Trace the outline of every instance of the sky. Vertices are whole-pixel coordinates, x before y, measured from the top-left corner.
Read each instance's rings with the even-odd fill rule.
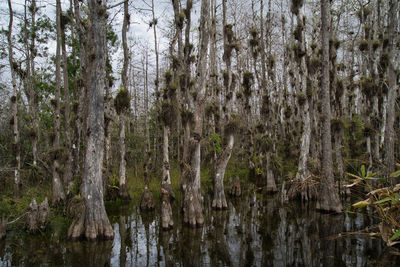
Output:
[[[128,33],[128,43],[136,43],[132,48],[134,66],[137,71],[141,71],[141,60],[143,52],[143,47],[148,47],[149,51],[149,62],[150,74],[155,65],[153,28],[149,28],[149,23],[152,19],[151,8],[151,0],[129,0],[129,8],[131,16],[131,22]],[[172,20],[172,5],[170,0],[154,0],[155,8],[155,15],[158,21],[157,28],[157,34],[160,53],[168,48],[168,40],[165,36],[168,29],[168,22]],[[122,48],[121,33],[123,17],[123,5],[118,6],[108,10],[110,22],[119,37],[119,47],[112,56],[112,63],[114,71],[114,77],[119,79],[119,72],[122,66]],[[8,57],[0,60],[0,64],[6,66],[0,73],[0,79],[4,85],[0,91],[0,105],[9,98],[11,87]],[[35,0],[41,14],[45,14],[53,21],[55,21],[56,9],[55,4],[55,0]],[[12,0],[12,4],[14,12],[13,35],[15,36],[18,31],[17,25],[24,12],[24,6],[25,0]],[[3,0],[0,3],[0,28],[8,30],[9,16],[8,2]],[[55,54],[56,47],[55,41],[51,41],[47,44],[49,47],[49,56]],[[64,12],[70,7],[70,0],[61,0],[62,8]],[[49,58],[36,58],[37,67],[46,62]],[[121,0],[108,1],[107,5],[111,6],[121,2]],[[0,40],[6,48],[7,39],[4,35]],[[148,85],[153,86],[154,77],[150,77]],[[18,49],[14,49],[15,54],[14,59],[19,58]]]

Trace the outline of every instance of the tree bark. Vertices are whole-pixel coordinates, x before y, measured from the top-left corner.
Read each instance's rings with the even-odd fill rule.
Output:
[[[62,182],[60,174],[60,160],[62,153],[60,145],[60,104],[61,70],[60,54],[61,44],[61,27],[60,23],[61,11],[61,5],[60,0],[57,0],[56,9],[57,44],[56,53],[56,70],[55,77],[56,81],[55,88],[55,98],[53,102],[54,110],[54,132],[53,149],[52,182],[52,204],[57,205],[61,203],[65,200],[65,196]]]
[[[126,174],[126,151],[125,136],[126,114],[127,110],[129,110],[130,106],[130,99],[128,100],[129,105],[121,112],[120,117],[120,136],[119,140],[120,152],[119,182],[119,195],[121,199],[130,200],[130,195],[127,187]],[[122,81],[122,85],[124,91],[128,92],[128,88],[127,75],[129,60],[129,52],[127,42],[127,31],[129,24],[129,19],[128,0],[124,4],[124,17],[122,31],[122,37],[124,57],[123,67],[121,75]],[[129,94],[126,95],[129,97]]]
[[[322,47],[322,79],[321,83],[322,107],[322,175],[320,183],[319,197],[317,203],[317,209],[329,212],[342,212],[342,205],[337,191],[334,186],[334,182],[332,158],[331,129],[330,89],[329,58],[329,40],[330,24],[329,26],[330,18],[330,4],[329,0],[321,0],[321,25]]]
[[[83,132],[85,123],[85,103],[88,84],[86,81],[85,77],[88,77],[89,69],[88,71],[87,56],[87,44],[88,42],[85,37],[85,32],[80,14],[79,0],[73,0],[74,6],[74,18],[77,30],[79,42],[79,75],[77,83],[78,87],[77,89],[79,92],[78,100],[77,117],[74,129],[74,137],[72,146],[73,152],[73,174],[76,178],[81,176],[82,159],[81,161],[81,144],[85,140],[85,136]]]
[[[70,97],[68,75],[67,59],[66,42],[66,37],[65,30],[66,24],[61,25],[61,43],[62,51],[63,71],[64,93],[64,121],[65,143],[65,147],[67,156],[64,169],[63,178],[64,185],[68,186],[70,182],[72,182],[73,178],[72,167],[72,159],[73,161],[72,152],[71,142],[70,111]],[[60,7],[60,15],[62,14],[61,5]]]
[[[91,25],[90,38],[93,38],[93,50],[91,56],[93,63],[93,68],[90,74],[90,97],[88,115],[88,121],[86,154],[83,173],[83,179],[81,187],[81,192],[84,202],[84,210],[80,216],[73,221],[68,231],[68,237],[74,240],[84,237],[89,240],[93,240],[101,238],[108,239],[112,239],[114,235],[112,227],[107,216],[103,200],[102,170],[103,162],[104,138],[104,97],[103,97],[105,85],[105,59],[106,55],[105,51],[106,41],[106,1],[89,0],[89,18]]]
[[[233,81],[231,65],[231,59],[233,35],[232,25],[227,25],[226,15],[227,9],[225,0],[222,4],[223,8],[223,24],[224,46],[224,53],[223,58],[226,65],[226,76],[224,76],[225,92],[225,128],[227,128],[231,118],[231,114],[233,106],[233,100],[232,100],[235,87],[235,83]],[[214,171],[215,169],[214,184],[214,197],[212,203],[212,207],[215,209],[227,209],[227,204],[224,189],[224,184],[223,184],[225,172],[228,163],[231,156],[234,144],[234,131],[230,130],[227,134],[227,139],[228,141],[226,146],[221,153],[217,154],[217,158],[214,163],[215,164]]]
[[[201,144],[203,121],[203,115],[205,98],[207,67],[207,56],[209,37],[209,33],[208,29],[209,25],[210,9],[210,5],[209,0],[202,0],[201,9],[200,28],[199,51],[198,55],[196,75],[197,95],[195,102],[194,119],[194,130],[190,137],[189,144],[190,167],[185,173],[186,187],[184,191],[183,207],[184,219],[184,223],[185,223],[192,227],[202,226],[204,222],[203,211],[203,206],[201,194],[200,176],[201,154]]]
[[[13,16],[13,12],[11,0],[8,0],[9,13],[10,13],[9,17],[8,38],[8,46],[9,60],[11,76],[12,80],[13,94],[11,98],[11,107],[13,115],[12,123],[14,142],[13,144],[15,161],[14,170],[14,195],[17,199],[19,197],[20,191],[22,185],[21,183],[20,170],[21,166],[20,147],[20,137],[18,123],[18,96],[16,80],[15,73],[15,68],[16,64],[13,59],[13,45],[12,38]]]
[[[126,200],[130,200],[130,196],[127,185],[126,170],[126,154],[125,135],[126,115],[124,112],[120,114],[120,125],[119,144],[120,154],[119,175],[119,197],[122,199]]]
[[[31,13],[31,29],[29,51],[29,57],[26,64],[30,67],[28,79],[29,87],[29,103],[32,119],[32,147],[33,165],[36,166],[38,159],[38,152],[39,130],[39,125],[37,95],[35,91],[35,62],[36,50],[35,46],[36,34],[36,16],[37,9],[36,4],[36,0],[32,0],[31,5],[29,9]],[[30,34],[27,30],[25,34]]]
[[[315,190],[306,182],[310,181],[310,173],[308,167],[308,163],[310,151],[311,135],[311,129],[310,106],[309,100],[307,96],[307,81],[308,72],[305,59],[306,55],[300,55],[300,53],[306,54],[306,50],[304,34],[304,28],[300,34],[299,32],[299,37],[297,45],[299,47],[298,51],[293,51],[294,55],[294,60],[297,61],[297,67],[295,83],[298,95],[298,101],[301,118],[303,125],[303,130],[300,141],[300,154],[296,176],[296,183],[303,183],[298,192],[297,192],[289,193],[289,199],[297,198],[300,196],[301,200],[307,201],[313,199],[315,196]],[[302,13],[299,9],[297,16],[297,23],[296,30],[304,27]],[[300,94],[303,99],[300,99]]]
[[[389,47],[388,45],[389,53],[388,78],[388,103],[386,115],[386,123],[384,140],[385,150],[385,164],[387,169],[386,174],[387,178],[395,169],[394,149],[395,139],[394,123],[395,119],[395,105],[397,94],[396,63],[398,64],[398,55],[396,55],[396,34],[396,25],[398,25],[398,20],[396,20],[396,12],[398,12],[398,1],[394,0],[391,0],[389,4],[388,28],[389,40]]]

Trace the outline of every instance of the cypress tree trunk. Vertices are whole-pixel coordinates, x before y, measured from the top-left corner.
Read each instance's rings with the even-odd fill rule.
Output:
[[[224,53],[223,58],[226,65],[226,71],[224,74],[225,96],[226,101],[225,104],[225,134],[228,140],[225,148],[217,156],[214,169],[215,170],[214,183],[214,197],[212,203],[212,207],[215,209],[227,209],[227,204],[225,196],[223,182],[226,168],[232,153],[234,142],[234,129],[229,129],[230,125],[231,114],[233,106],[233,99],[232,101],[235,85],[232,75],[231,62],[233,35],[232,25],[228,25],[226,19],[226,14],[227,10],[226,5],[226,1],[223,1],[223,24],[224,46]]]
[[[10,69],[12,80],[13,94],[11,98],[11,107],[13,115],[12,124],[14,141],[13,145],[14,149],[14,156],[15,160],[14,171],[14,196],[19,198],[19,193],[22,185],[20,175],[21,160],[20,153],[20,140],[18,122],[18,97],[16,80],[15,73],[15,68],[16,64],[13,59],[12,29],[13,25],[13,12],[11,0],[8,0],[9,14],[10,12],[9,19],[8,36],[7,34],[8,42],[8,48]]]
[[[203,122],[203,117],[205,97],[207,70],[207,56],[209,37],[208,26],[209,28],[210,5],[209,0],[202,0],[201,8],[199,50],[198,57],[196,75],[197,95],[195,103],[194,119],[194,130],[190,137],[189,144],[189,149],[190,169],[185,172],[186,187],[184,191],[183,209],[184,217],[184,223],[189,224],[191,227],[202,226],[204,222],[203,211],[203,205],[201,196],[200,177],[201,153],[201,142]]]
[[[183,145],[182,162],[180,163],[181,169],[181,188],[183,200],[185,196],[185,191],[188,183],[186,174],[190,172],[190,156],[189,152],[190,130],[191,125],[192,121],[192,114],[190,110],[189,111],[190,104],[189,85],[191,77],[190,66],[190,56],[193,49],[190,43],[191,12],[192,6],[192,0],[187,0],[186,4],[185,15],[186,19],[185,38],[185,43],[183,51],[184,55],[183,69],[188,70],[186,73],[183,73],[184,78],[180,79],[180,87],[183,99],[181,109],[182,110],[181,114],[183,129]],[[184,206],[184,201],[182,201],[182,211]]]
[[[395,105],[397,94],[396,68],[398,65],[398,55],[396,55],[396,31],[396,25],[398,25],[398,20],[396,20],[396,11],[398,11],[398,1],[394,0],[390,0],[389,9],[388,23],[389,27],[388,31],[389,37],[389,47],[388,45],[389,53],[388,76],[388,103],[386,117],[386,123],[384,140],[385,150],[385,164],[387,169],[386,176],[389,177],[390,173],[395,170],[394,150],[395,136],[394,128],[395,114]]]
[[[126,170],[126,155],[125,134],[126,116],[125,112],[124,112],[120,114],[120,119],[119,117],[120,123],[119,145],[120,153],[119,175],[119,196],[121,199],[128,200],[130,199],[130,195],[127,187]]]
[[[330,5],[329,0],[321,0],[321,25],[322,47],[322,79],[321,83],[322,107],[322,176],[320,182],[320,187],[317,205],[317,209],[329,212],[342,212],[342,205],[337,191],[334,186],[333,168],[332,159],[331,128],[330,90],[329,61],[329,34],[330,28],[329,23],[330,19]]]
[[[130,195],[127,187],[126,176],[126,160],[125,156],[126,152],[125,137],[126,112],[130,107],[130,97],[128,91],[127,75],[129,59],[129,52],[127,44],[127,39],[126,35],[129,24],[129,19],[130,17],[128,7],[128,0],[124,4],[124,17],[122,31],[122,38],[124,57],[123,67],[121,75],[122,81],[122,88],[126,93],[124,101],[125,105],[121,111],[120,116],[120,136],[119,140],[120,154],[119,181],[119,195],[121,199],[130,200]],[[119,110],[121,108],[117,108],[117,113]]]
[[[309,99],[307,96],[307,81],[308,71],[305,58],[307,53],[306,50],[304,34],[304,27],[303,18],[300,5],[297,11],[297,23],[295,31],[295,38],[298,41],[294,47],[294,56],[297,63],[297,68],[295,80],[295,84],[297,93],[298,109],[300,112],[303,125],[303,130],[300,143],[300,156],[298,164],[298,169],[296,175],[296,183],[306,183],[310,177],[310,173],[308,167],[308,162],[310,153],[311,133],[311,127],[310,106]],[[289,191],[289,198],[293,199],[298,198],[307,201],[315,197],[315,192],[313,187],[305,184],[300,187],[296,186]]]
[[[74,240],[83,237],[90,240],[102,238],[107,239],[112,239],[114,235],[113,230],[106,213],[103,198],[102,174],[104,142],[104,102],[103,91],[105,87],[105,59],[106,55],[105,51],[106,41],[106,1],[89,0],[89,17],[91,24],[91,31],[90,38],[93,38],[93,50],[91,56],[93,60],[93,69],[90,75],[90,96],[87,126],[88,124],[87,135],[86,155],[83,172],[83,179],[81,187],[81,192],[84,202],[84,209],[81,215],[73,221],[68,231],[68,237]]]
[[[62,51],[63,71],[64,93],[64,123],[65,141],[65,145],[67,156],[66,162],[65,163],[63,180],[64,184],[68,186],[73,179],[72,168],[72,159],[73,161],[72,154],[71,140],[70,121],[70,97],[68,77],[67,56],[65,40],[66,39],[65,30],[66,25],[61,20],[61,43]],[[62,13],[61,6],[60,8],[60,16]]]
[[[162,226],[163,230],[167,230],[173,227],[174,224],[172,216],[172,210],[170,200],[175,198],[174,194],[172,190],[170,175],[169,152],[168,146],[169,140],[169,126],[164,124],[163,131],[163,163],[162,176],[161,195],[162,205],[161,210]]]
[[[77,83],[79,93],[77,107],[75,112],[77,113],[77,117],[74,129],[74,136],[72,145],[73,153],[73,175],[80,178],[81,174],[82,161],[81,158],[81,143],[85,140],[85,136],[83,132],[84,127],[85,113],[86,91],[87,93],[88,84],[84,78],[88,76],[88,69],[86,48],[88,43],[85,37],[85,32],[80,15],[79,0],[73,0],[74,10],[74,18],[77,30],[79,43],[79,75]]]
[[[36,49],[35,45],[36,35],[35,33],[36,17],[35,15],[37,11],[36,2],[35,0],[31,0],[31,5],[29,9],[31,13],[31,29],[32,33],[30,35],[31,42],[29,46],[29,58],[27,63],[30,67],[29,74],[29,89],[30,93],[29,100],[29,104],[31,112],[32,120],[32,134],[31,132],[32,140],[32,147],[33,165],[36,166],[38,159],[38,152],[39,130],[39,124],[38,111],[37,94],[34,89],[35,77],[35,63]]]
[[[52,180],[52,204],[56,205],[65,200],[65,196],[62,181],[60,175],[60,162],[59,162],[62,152],[60,145],[60,106],[61,66],[60,67],[61,31],[60,19],[61,15],[61,5],[60,0],[57,0],[56,9],[57,44],[56,53],[56,75],[55,94],[55,98],[53,102],[54,110],[54,132],[53,147],[53,151]]]

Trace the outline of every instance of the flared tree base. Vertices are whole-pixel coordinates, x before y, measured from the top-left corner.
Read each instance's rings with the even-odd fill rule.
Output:
[[[184,212],[184,224],[188,225],[188,226],[193,228],[200,227],[204,224],[203,209],[201,197],[200,192],[198,192],[197,188],[196,190],[191,186],[187,186],[184,193],[183,214]]]
[[[338,193],[333,185],[328,183],[323,183],[325,184],[320,184],[321,187],[319,193],[317,201],[317,205],[316,207],[318,211],[329,213],[341,213],[343,209],[341,201]]]
[[[68,231],[68,238],[74,241],[82,239],[86,239],[90,241],[99,240],[109,240],[114,238],[114,232],[106,214],[104,214],[93,212],[88,212],[86,207],[78,218],[74,219]]]
[[[169,192],[163,188],[161,190],[161,197],[162,201],[161,210],[161,218],[162,228],[164,231],[169,230],[173,228],[174,224],[172,216],[172,208],[171,208]]]

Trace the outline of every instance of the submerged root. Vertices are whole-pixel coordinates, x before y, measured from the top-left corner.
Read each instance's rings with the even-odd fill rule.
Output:
[[[289,200],[297,200],[306,201],[315,200],[317,197],[317,190],[318,182],[313,175],[309,175],[307,178],[303,179],[297,179],[293,180],[288,183],[289,187],[287,194],[288,201]]]
[[[154,199],[152,193],[148,190],[147,186],[142,194],[140,205],[140,209],[146,211],[154,210],[155,205],[154,204]]]

